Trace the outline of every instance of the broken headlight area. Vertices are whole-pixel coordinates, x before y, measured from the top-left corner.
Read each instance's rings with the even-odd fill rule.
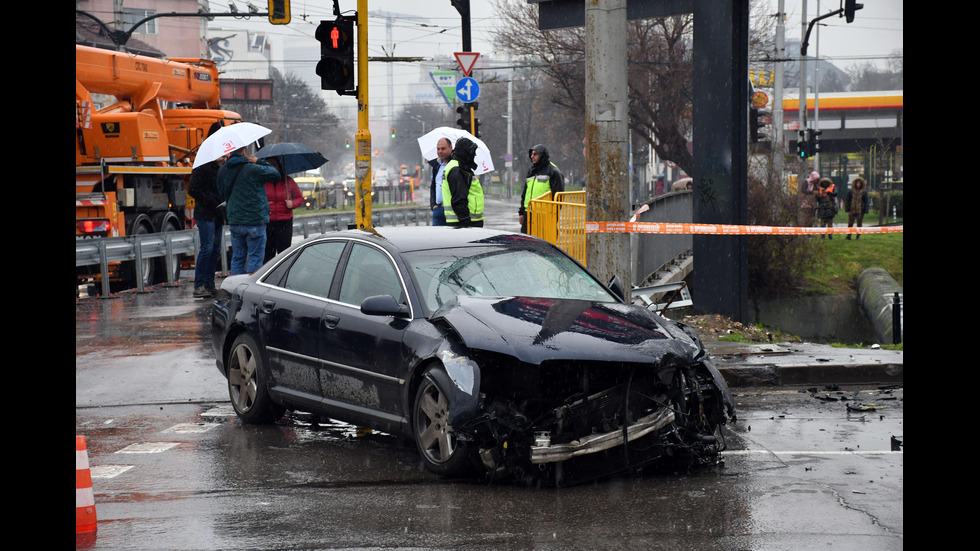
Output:
[[[673,469],[713,463],[724,448],[720,427],[728,421],[727,389],[718,388],[710,370],[703,365],[653,368],[649,365],[565,362],[548,362],[539,367],[527,366],[482,368],[480,413],[456,427],[457,433],[474,443],[487,474],[495,478],[503,477],[522,482],[566,486],[648,466],[661,466]]]

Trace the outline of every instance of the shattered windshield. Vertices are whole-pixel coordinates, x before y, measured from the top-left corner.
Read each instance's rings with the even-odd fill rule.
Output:
[[[421,298],[430,312],[458,295],[504,297],[517,296],[616,302],[615,298],[609,293],[587,272],[567,257],[538,250],[508,248],[473,247],[469,248],[418,251],[404,255],[417,282]]]

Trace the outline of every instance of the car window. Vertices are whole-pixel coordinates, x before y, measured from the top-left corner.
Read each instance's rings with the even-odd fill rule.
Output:
[[[284,288],[320,297],[327,298],[335,272],[346,243],[341,240],[315,243],[304,248],[298,253],[298,257],[291,266],[283,284]]]
[[[543,251],[526,249],[468,249],[420,251],[406,255],[426,306],[432,311],[458,295],[483,296],[518,296],[591,300],[611,302],[617,300],[578,265],[563,255],[551,255]]]
[[[339,301],[358,306],[364,298],[377,295],[392,295],[399,302],[404,302],[401,281],[394,266],[386,255],[376,248],[356,243],[353,248],[345,270],[341,285]]]

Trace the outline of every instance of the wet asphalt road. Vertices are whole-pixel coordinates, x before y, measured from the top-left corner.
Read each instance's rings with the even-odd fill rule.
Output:
[[[903,439],[903,391],[871,388],[817,389],[813,392],[795,388],[735,389],[739,420],[724,430],[729,446],[722,465],[699,472],[633,475],[565,489],[530,488],[439,479],[423,470],[414,450],[389,434],[359,434],[354,427],[337,423],[315,424],[301,414],[267,427],[242,426],[234,416],[210,350],[208,301],[192,299],[190,284],[104,299],[90,298],[76,301],[76,435],[86,436],[99,528],[95,537],[76,538],[76,548],[116,550],[305,549],[822,549],[903,549],[903,452],[891,450],[891,435]]]

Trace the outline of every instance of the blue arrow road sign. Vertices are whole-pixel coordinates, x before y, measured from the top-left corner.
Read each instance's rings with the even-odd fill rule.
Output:
[[[476,101],[479,95],[480,89],[478,82],[471,77],[466,77],[459,80],[456,86],[456,96],[466,103]]]

